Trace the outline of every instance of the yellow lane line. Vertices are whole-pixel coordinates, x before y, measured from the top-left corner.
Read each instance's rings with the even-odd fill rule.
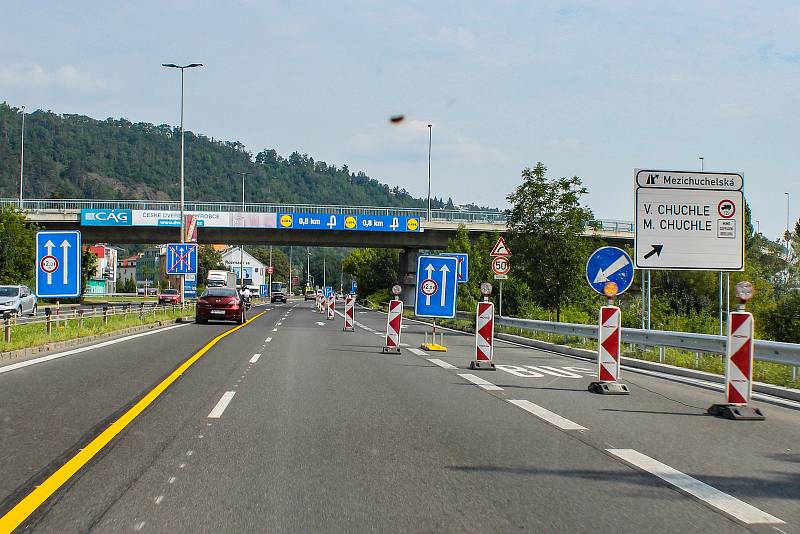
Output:
[[[261,312],[243,324],[227,330],[213,339],[188,359],[125,413],[114,422],[48,478],[39,486],[34,489],[8,512],[0,518],[0,533],[10,533],[24,521],[96,455],[116,436],[132,422],[172,384],[198,360],[216,344],[221,340],[259,318],[267,312]]]

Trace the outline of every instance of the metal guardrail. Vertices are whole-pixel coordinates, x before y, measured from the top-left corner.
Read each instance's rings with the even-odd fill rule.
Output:
[[[622,342],[652,347],[666,347],[711,354],[725,354],[727,341],[725,336],[681,332],[622,328]],[[563,323],[498,316],[495,321],[497,325],[566,336],[571,336],[598,339],[598,325]],[[765,361],[793,366],[800,366],[800,344],[761,340],[754,340],[755,359]]]
[[[164,211],[178,211],[181,204],[177,201],[61,199],[31,199],[23,200],[21,209],[32,212],[51,211],[63,213],[70,211],[84,209],[126,209]],[[354,213],[369,215],[392,216],[409,216],[427,220],[427,209],[421,208],[300,204],[296,203],[244,203],[244,211],[272,213],[286,212],[327,214]],[[507,222],[507,215],[501,211],[469,211],[436,209],[431,212],[431,221],[495,224],[505,226]],[[192,201],[184,203],[185,211],[234,212],[242,210],[242,204],[233,202],[197,202]],[[586,229],[602,231],[633,233],[633,222],[629,221],[600,219],[589,222]],[[19,199],[2,198],[0,205],[20,206]]]

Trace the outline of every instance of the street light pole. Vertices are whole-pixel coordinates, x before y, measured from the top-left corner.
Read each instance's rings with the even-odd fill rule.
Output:
[[[242,211],[243,217],[246,210],[245,205],[245,176],[247,175],[254,174],[251,172],[237,172],[236,174],[241,175],[242,183]],[[243,256],[243,243],[240,246],[240,288],[244,286]]]
[[[24,144],[25,122],[25,106],[21,106],[21,111],[22,115],[21,136],[20,167],[19,199],[19,208],[22,209],[23,205],[23,188],[24,166]]]
[[[184,165],[184,126],[183,122],[184,116],[184,70],[190,68],[202,67],[204,64],[192,63],[183,66],[174,64],[162,64],[163,67],[180,69],[181,75],[181,94],[180,117],[180,243],[185,243],[185,222],[184,218],[185,204]],[[180,282],[181,304],[185,299],[185,286],[184,277],[180,276]]]
[[[704,157],[702,156],[700,156],[699,159],[700,160],[701,172],[705,171],[704,170]]]
[[[785,191],[786,199],[786,232],[785,236],[786,242],[786,257],[787,265],[790,258],[790,193]],[[788,265],[787,267],[787,276],[788,274]]]
[[[431,158],[432,136],[432,124],[428,123],[429,133],[429,140],[428,163],[428,187],[427,210],[427,219],[430,223],[432,214],[431,211]]]

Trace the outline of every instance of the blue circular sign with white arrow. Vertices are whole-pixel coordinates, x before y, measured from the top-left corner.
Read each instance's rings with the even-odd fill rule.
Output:
[[[605,285],[609,282],[615,283],[618,287],[617,294],[621,294],[628,290],[633,283],[634,273],[633,263],[629,255],[623,250],[616,247],[607,246],[598,249],[592,253],[586,264],[586,277],[589,284],[597,293],[603,295]]]

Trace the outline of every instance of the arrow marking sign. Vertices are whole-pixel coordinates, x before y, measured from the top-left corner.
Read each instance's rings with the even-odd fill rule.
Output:
[[[621,255],[609,266],[605,269],[599,269],[593,283],[608,282],[609,280],[608,276],[611,276],[623,268],[630,264],[627,255]]]
[[[586,278],[593,290],[602,295],[605,285],[609,282],[615,283],[618,287],[618,294],[622,294],[629,289],[633,282],[634,272],[633,262],[624,250],[614,247],[606,246],[594,251],[588,260],[586,267]]]
[[[664,246],[663,244],[654,244],[650,246],[652,246],[652,250],[648,252],[648,253],[644,255],[644,259],[648,259],[654,255],[655,254],[659,256],[660,256]]]
[[[419,256],[417,267],[417,277],[415,307],[415,314],[421,317],[442,318],[455,318],[456,297],[458,288],[457,279],[458,258],[439,255],[441,256]]]

